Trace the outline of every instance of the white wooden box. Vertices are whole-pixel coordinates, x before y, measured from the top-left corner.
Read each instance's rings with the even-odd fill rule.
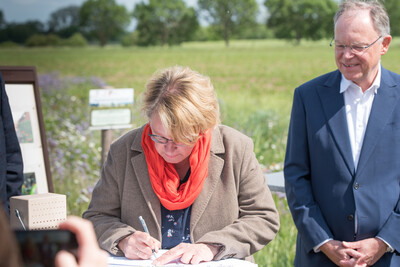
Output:
[[[13,229],[24,229],[17,215],[17,211],[18,211],[22,221],[26,228],[26,230],[32,230],[55,229],[58,227],[59,223],[66,220],[67,209],[66,206],[66,196],[61,194],[49,193],[45,193],[41,194],[15,196],[10,198],[10,224]]]

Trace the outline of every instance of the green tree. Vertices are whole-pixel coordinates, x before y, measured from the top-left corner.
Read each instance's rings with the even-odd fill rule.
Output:
[[[62,44],[66,46],[75,47],[82,47],[87,46],[87,42],[85,38],[83,37],[81,33],[76,33],[69,37],[68,39],[64,40]]]
[[[103,46],[112,39],[116,39],[122,34],[123,34],[130,21],[130,16],[125,7],[116,3],[115,0],[86,0],[81,7],[79,12],[80,24],[84,32],[89,38],[93,38],[98,40],[101,46]]]
[[[226,46],[229,46],[229,40],[232,34],[236,34],[246,30],[247,28],[256,26],[256,17],[258,10],[258,6],[256,0],[217,0],[219,1],[211,0],[198,0],[199,9],[206,13],[206,18],[218,33],[225,41]]]
[[[55,12],[51,13],[48,23],[49,32],[54,33],[64,38],[68,38],[79,31],[79,14],[80,6],[68,6],[55,11]]]
[[[44,31],[44,26],[42,22],[35,20],[31,21],[29,21],[22,23],[7,23],[3,29],[0,29],[0,42],[9,41],[11,41],[20,44],[24,44],[29,37],[35,34],[42,34],[46,31]]]
[[[333,0],[265,0],[264,4],[268,10],[269,16],[267,20],[267,26],[274,30],[275,35],[277,38],[288,39],[295,39],[299,44],[302,38],[314,40],[318,40],[324,38],[330,38],[333,34],[333,17],[337,9],[337,3]]]
[[[136,6],[133,15],[138,21],[136,30],[138,37],[136,40],[138,45],[146,46],[147,45],[169,44],[170,45],[179,44],[185,41],[190,41],[199,26],[197,19],[197,15],[194,9],[186,6],[183,0],[171,0],[167,1],[161,0],[151,0],[146,3],[142,2]]]
[[[58,46],[62,43],[62,39],[58,36],[54,34],[46,34],[48,35],[42,34],[35,34],[31,36],[30,36],[25,43],[26,46],[31,47],[35,47],[54,46]]]
[[[0,8],[0,29],[2,29],[6,27],[6,23],[3,12]]]
[[[400,36],[400,1],[396,0],[385,0],[384,3],[386,9],[390,18],[391,30],[391,35],[396,36]]]

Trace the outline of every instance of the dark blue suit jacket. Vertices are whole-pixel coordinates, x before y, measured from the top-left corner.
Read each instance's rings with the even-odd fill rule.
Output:
[[[1,199],[0,200],[4,205],[7,213],[9,212],[9,198],[12,196],[21,194],[21,187],[23,183],[23,166],[21,153],[10,108],[7,95],[6,95],[3,77],[0,75],[0,96],[1,100],[0,105],[0,195]]]
[[[400,76],[382,68],[381,85],[374,99],[364,139],[357,170],[355,170],[348,133],[343,94],[339,94],[341,77],[339,70],[320,76],[295,89],[284,169],[286,191],[289,206],[298,231],[295,266],[336,266],[322,252],[314,253],[313,247],[330,238],[341,241],[354,241],[379,236],[389,243],[396,251],[400,251]],[[386,253],[374,266],[400,266],[400,254]],[[356,218],[358,222],[357,232],[354,225]]]

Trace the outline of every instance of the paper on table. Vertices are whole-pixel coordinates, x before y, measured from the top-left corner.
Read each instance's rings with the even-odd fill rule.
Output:
[[[108,259],[108,262],[109,266],[153,266],[152,263],[154,259],[144,260],[134,260],[128,259],[125,257],[119,257],[111,255],[110,255]],[[168,250],[159,250],[157,254],[157,258],[159,257]],[[171,266],[177,265],[180,262],[178,261],[174,262],[171,262]],[[170,264],[167,265],[170,266]]]
[[[163,266],[200,266],[207,267],[205,266],[216,267],[248,267],[253,267],[258,265],[247,261],[236,259],[228,259],[224,260],[208,262],[204,262],[196,265],[187,265],[182,263],[178,260],[171,262]],[[108,257],[108,261],[109,267],[137,266],[152,266],[153,259],[147,260],[131,260],[124,257],[117,257],[112,255]],[[168,250],[159,250],[156,257],[159,257]]]

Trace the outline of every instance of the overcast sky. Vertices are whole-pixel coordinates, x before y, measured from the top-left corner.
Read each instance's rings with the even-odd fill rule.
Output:
[[[72,5],[76,5],[80,6],[86,0],[0,0],[0,8],[3,12],[5,19],[6,23],[17,22],[25,22],[29,20],[38,20],[44,23],[48,22],[51,13],[59,9]],[[144,0],[116,0],[117,3],[125,5],[128,11],[132,11],[136,3],[142,2]],[[197,1],[198,0],[183,0],[190,6],[195,6]],[[265,7],[261,4],[260,7],[265,15]],[[264,0],[257,0],[259,3],[263,3]]]
[[[73,5],[80,6],[86,0],[0,0],[0,8],[3,12],[5,19],[7,23],[14,22],[24,22],[30,20],[39,20],[42,22],[46,23],[50,17],[50,14],[58,9]],[[128,11],[132,11],[136,3],[142,2],[144,0],[116,0],[116,3],[125,5]],[[184,0],[189,6],[193,6],[196,2],[196,0]]]

